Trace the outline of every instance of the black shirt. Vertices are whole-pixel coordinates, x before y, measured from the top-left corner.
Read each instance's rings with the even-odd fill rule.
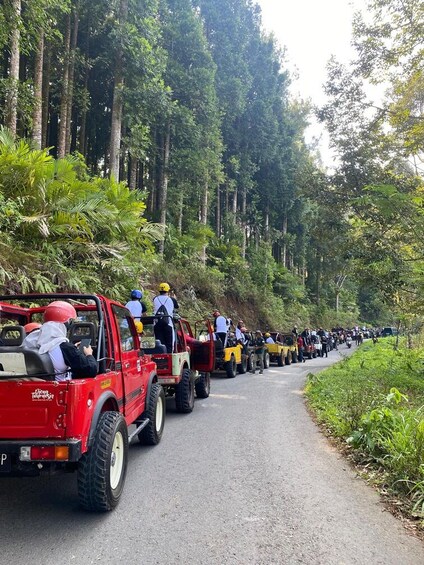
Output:
[[[98,369],[96,360],[92,354],[87,356],[82,352],[73,344],[69,342],[62,342],[60,346],[65,362],[71,369],[72,378],[88,378],[96,376]]]

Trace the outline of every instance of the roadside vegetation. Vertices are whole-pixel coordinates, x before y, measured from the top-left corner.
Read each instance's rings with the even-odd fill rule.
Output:
[[[306,389],[307,398],[319,422],[324,425],[331,435],[344,441],[355,461],[365,467],[368,475],[384,490],[401,498],[410,515],[420,520],[420,526],[424,526],[424,347],[409,349],[401,342],[396,349],[395,339],[387,338],[376,344],[367,342],[349,358],[317,375],[310,375]]]

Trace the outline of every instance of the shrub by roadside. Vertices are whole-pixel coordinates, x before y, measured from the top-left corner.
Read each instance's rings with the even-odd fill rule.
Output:
[[[409,500],[409,514],[424,520],[424,349],[411,350],[401,347],[397,350],[393,348],[394,340],[387,339],[375,345],[368,341],[349,358],[319,374],[310,376],[306,388],[308,400],[318,419],[333,435],[346,441],[353,450],[357,460],[369,463],[380,470],[380,483],[387,489]]]

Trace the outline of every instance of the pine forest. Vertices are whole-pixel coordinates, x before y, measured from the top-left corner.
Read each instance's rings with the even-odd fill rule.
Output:
[[[357,58],[347,67],[334,57],[327,63],[326,104],[320,108],[290,93],[291,76],[287,69],[284,47],[263,29],[260,6],[249,0],[0,0],[0,293],[72,290],[96,292],[125,301],[133,287],[144,289],[148,300],[162,280],[171,283],[190,318],[210,313],[214,306],[260,327],[290,328],[294,325],[400,324],[413,329],[419,325],[424,308],[423,172],[424,144],[424,4],[418,0],[369,0],[367,13],[356,13],[352,31]],[[304,132],[313,118],[326,126],[335,157],[332,167],[325,166],[315,145],[305,142]],[[369,85],[385,90],[378,102],[371,97]]]

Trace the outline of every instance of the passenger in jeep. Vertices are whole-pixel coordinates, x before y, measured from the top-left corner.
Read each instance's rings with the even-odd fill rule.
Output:
[[[76,378],[92,377],[96,376],[98,368],[97,363],[93,355],[91,346],[83,347],[83,352],[75,345],[69,342],[67,335],[67,329],[72,321],[77,315],[74,307],[66,301],[54,301],[47,306],[44,312],[44,322],[38,332],[38,338],[34,346],[38,350],[40,354],[48,353],[53,365],[55,373],[55,380],[60,382]]]

